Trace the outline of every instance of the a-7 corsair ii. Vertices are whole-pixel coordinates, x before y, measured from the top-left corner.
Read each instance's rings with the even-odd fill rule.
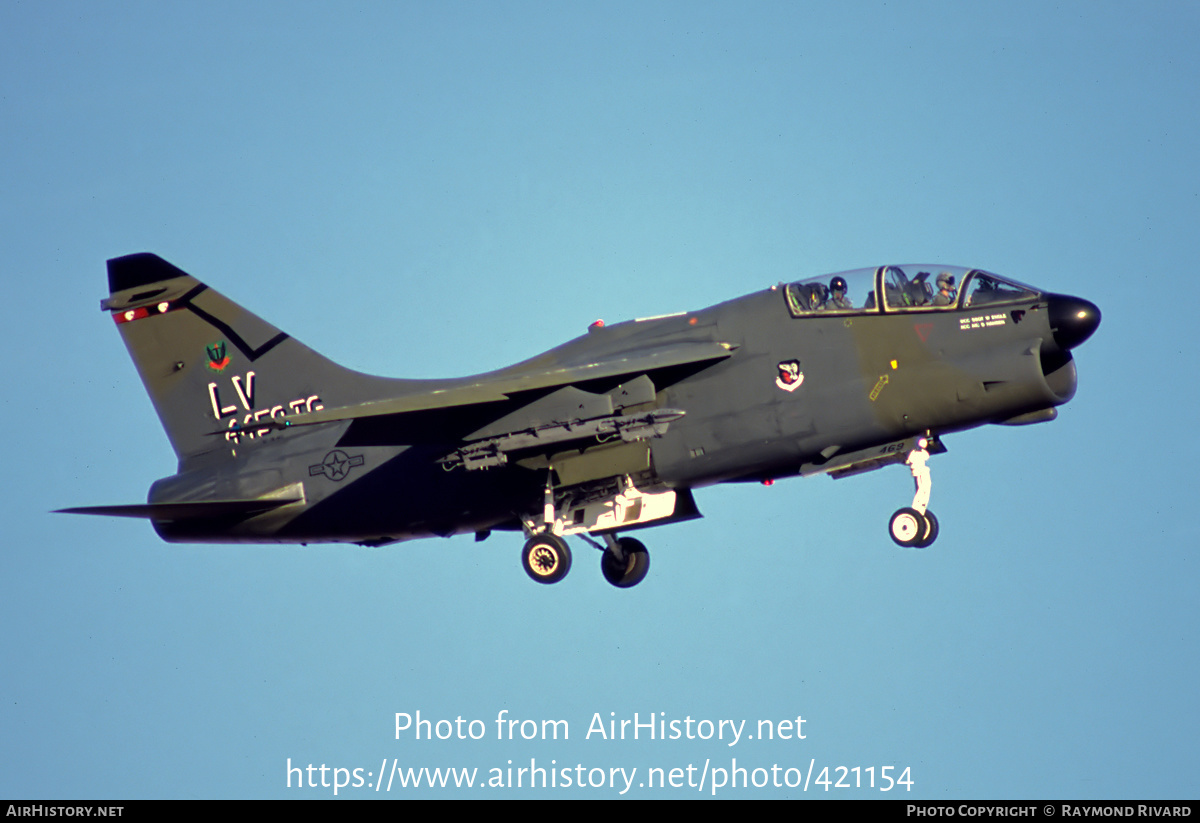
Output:
[[[917,482],[913,502],[892,515],[888,533],[902,547],[925,547],[937,537],[939,523],[929,508],[929,455],[943,452],[942,435],[990,423],[1020,424],[1050,421],[1075,392],[1077,379],[1071,351],[1096,331],[1101,313],[1090,301],[1040,290],[981,270],[947,266],[885,266],[783,284],[702,310],[589,328],[587,334],[522,363],[482,375],[446,380],[391,379],[355,373],[328,360],[159,257],[144,252],[107,261],[110,295],[101,305],[114,319],[178,457],[178,472],[151,485],[147,504],[77,508],[64,511],[148,518],[162,539],[179,542],[348,542],[374,547],[406,539],[508,530],[525,532],[523,565],[534,581],[561,581],[572,563],[564,536],[579,535],[601,551],[601,572],[615,587],[633,586],[645,577],[650,561],[643,543],[617,533],[698,517],[693,488],[730,481],[764,482],[822,473],[840,477],[905,463]]]

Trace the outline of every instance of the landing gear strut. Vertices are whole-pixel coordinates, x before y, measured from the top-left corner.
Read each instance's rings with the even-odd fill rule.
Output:
[[[899,509],[893,514],[889,523],[889,533],[895,544],[905,548],[924,548],[932,544],[938,535],[939,527],[937,519],[928,508],[928,504],[931,492],[931,472],[927,465],[930,455],[927,449],[928,443],[925,438],[919,438],[916,444],[917,447],[908,454],[905,463],[909,466],[914,479],[915,491],[912,506]]]

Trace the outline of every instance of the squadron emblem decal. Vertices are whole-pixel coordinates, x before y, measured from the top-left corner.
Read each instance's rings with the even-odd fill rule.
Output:
[[[219,341],[211,345],[205,347],[209,360],[207,364],[209,368],[219,372],[229,365],[231,360],[226,351],[226,343],[223,341]]]
[[[788,392],[793,392],[803,383],[804,375],[800,370],[800,363],[797,359],[796,360],[783,361],[777,364],[778,374],[775,380],[776,385],[781,389]]]

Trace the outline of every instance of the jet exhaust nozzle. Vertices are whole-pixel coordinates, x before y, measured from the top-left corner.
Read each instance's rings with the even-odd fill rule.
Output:
[[[1049,312],[1049,321],[1054,340],[1058,347],[1065,351],[1081,345],[1095,332],[1101,322],[1101,313],[1098,307],[1092,302],[1073,296],[1057,294],[1052,294],[1048,296]]]

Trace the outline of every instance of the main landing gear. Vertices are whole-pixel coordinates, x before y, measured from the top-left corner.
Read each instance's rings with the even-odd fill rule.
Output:
[[[603,535],[607,546],[603,546],[584,534],[579,535],[601,551],[601,572],[609,583],[618,588],[630,588],[644,580],[649,570],[650,560],[648,550],[642,542],[633,538],[618,538],[611,534]],[[550,532],[544,532],[531,537],[526,541],[522,554],[522,564],[528,575],[537,582],[545,584],[557,583],[564,578],[570,570],[572,562],[571,551],[563,538]]]
[[[601,571],[606,580],[615,587],[628,588],[637,585],[647,576],[650,563],[648,550],[639,540],[627,537],[619,538],[613,533],[614,527],[624,527],[669,517],[676,510],[676,492],[670,490],[640,491],[629,476],[589,493],[586,488],[557,495],[548,480],[545,492],[542,512],[521,518],[527,539],[522,552],[522,564],[527,574],[535,581],[546,584],[555,583],[563,579],[571,568],[572,554],[563,537],[576,534],[601,552]],[[602,533],[604,545],[591,538],[590,533]]]
[[[936,516],[927,508],[931,492],[931,472],[927,465],[930,455],[927,449],[928,443],[925,438],[919,438],[916,444],[916,448],[908,454],[905,463],[910,467],[916,488],[912,506],[899,509],[892,516],[889,523],[889,533],[896,544],[904,548],[924,548],[932,544],[939,534],[939,526]]]

